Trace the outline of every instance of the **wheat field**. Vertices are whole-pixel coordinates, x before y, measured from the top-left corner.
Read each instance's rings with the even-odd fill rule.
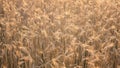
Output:
[[[0,0],[0,68],[120,68],[120,0]]]

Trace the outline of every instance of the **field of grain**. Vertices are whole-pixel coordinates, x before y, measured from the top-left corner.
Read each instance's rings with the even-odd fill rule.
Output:
[[[0,0],[0,68],[120,68],[120,0]]]

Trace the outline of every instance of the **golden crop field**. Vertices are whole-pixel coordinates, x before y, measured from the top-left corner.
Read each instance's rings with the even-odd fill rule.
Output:
[[[120,68],[120,0],[0,0],[0,68]]]

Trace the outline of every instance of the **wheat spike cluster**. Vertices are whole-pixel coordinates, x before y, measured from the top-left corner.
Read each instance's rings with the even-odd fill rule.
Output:
[[[120,68],[120,0],[0,0],[0,68]]]

